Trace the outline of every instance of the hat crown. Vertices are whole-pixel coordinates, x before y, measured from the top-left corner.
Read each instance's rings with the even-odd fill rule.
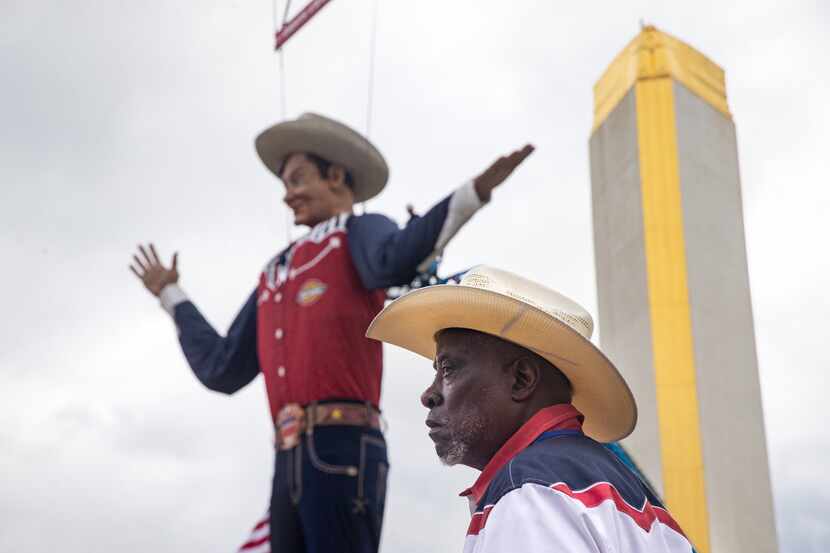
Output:
[[[580,334],[586,339],[590,339],[593,332],[593,319],[587,310],[569,298],[551,289],[525,278],[507,271],[484,265],[479,265],[469,270],[461,280],[460,285],[483,289],[507,296],[547,313]]]

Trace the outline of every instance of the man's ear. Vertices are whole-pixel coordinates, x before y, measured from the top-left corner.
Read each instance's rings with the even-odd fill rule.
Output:
[[[344,168],[338,165],[330,165],[328,169],[326,179],[331,190],[335,190],[340,187],[346,187],[346,173]]]
[[[525,401],[530,398],[540,383],[541,375],[541,368],[537,362],[531,358],[524,356],[514,361],[512,365],[513,378],[512,397],[513,401]]]

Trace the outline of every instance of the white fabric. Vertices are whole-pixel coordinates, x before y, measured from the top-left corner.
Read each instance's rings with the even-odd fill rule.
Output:
[[[172,283],[165,286],[160,293],[159,297],[162,308],[172,317],[174,316],[174,312],[175,306],[188,300],[189,299],[186,293],[176,283]]]
[[[632,518],[618,510],[613,501],[605,501],[589,509],[583,503],[547,486],[536,484],[526,484],[508,493],[495,504],[478,535],[467,535],[463,553],[519,552],[524,553],[688,553],[693,549],[685,537],[656,519],[648,532],[637,525]]]
[[[449,242],[475,213],[485,205],[479,198],[474,186],[474,182],[472,180],[465,183],[456,190],[450,199],[447,216],[433,251],[418,267],[419,272],[425,271],[436,258],[441,255],[444,249]]]

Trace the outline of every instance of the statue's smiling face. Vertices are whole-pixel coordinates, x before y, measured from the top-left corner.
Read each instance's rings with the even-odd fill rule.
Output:
[[[313,226],[351,208],[351,191],[345,182],[345,170],[341,167],[333,165],[328,168],[326,175],[322,175],[318,166],[304,153],[295,153],[287,157],[280,173],[280,177],[285,187],[284,203],[292,210],[297,225]]]

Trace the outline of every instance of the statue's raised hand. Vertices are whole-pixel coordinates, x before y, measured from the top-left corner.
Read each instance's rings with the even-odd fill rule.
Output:
[[[534,151],[535,147],[529,144],[520,149],[515,151],[508,155],[500,157],[489,167],[482,173],[474,179],[474,186],[479,199],[484,202],[488,202],[491,198],[492,190],[498,186],[507,179],[512,172]]]
[[[138,245],[139,255],[133,254],[133,262],[129,267],[132,272],[139,278],[147,289],[155,296],[159,296],[163,288],[169,284],[176,283],[180,277],[177,268],[177,253],[173,254],[170,268],[165,267],[160,260],[153,244],[151,242],[146,250],[143,245]]]

